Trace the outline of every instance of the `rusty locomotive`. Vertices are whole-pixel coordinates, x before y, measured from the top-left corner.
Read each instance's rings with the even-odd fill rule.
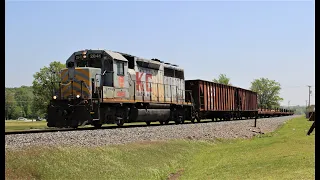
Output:
[[[47,127],[69,127],[76,128],[83,125],[90,124],[98,128],[105,124],[116,124],[121,127],[124,123],[137,122],[145,122],[149,125],[152,122],[158,121],[161,124],[168,124],[171,120],[177,124],[182,123],[186,120],[193,122],[196,120],[199,122],[203,119],[225,119],[256,118],[260,115],[264,115],[264,111],[258,110],[257,103],[257,94],[251,91],[236,87],[200,80],[185,80],[184,75],[184,69],[176,65],[163,62],[157,59],[146,59],[124,53],[106,50],[82,50],[73,53],[66,61],[66,68],[62,69],[59,74],[61,80],[53,91],[53,95],[48,108]],[[293,114],[289,112],[288,114],[277,114],[280,115],[288,115]],[[283,109],[278,112],[284,112]]]

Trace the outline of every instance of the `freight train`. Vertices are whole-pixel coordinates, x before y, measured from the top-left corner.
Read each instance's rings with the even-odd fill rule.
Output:
[[[272,115],[270,110],[263,111],[258,109],[257,102],[257,93],[240,88],[202,80],[185,80],[184,75],[184,69],[176,65],[164,62],[157,59],[146,59],[124,53],[106,50],[82,50],[73,53],[66,61],[66,67],[59,73],[61,81],[56,83],[56,87],[53,91],[52,98],[48,106],[47,127],[69,127],[76,128],[79,126],[90,124],[97,128],[101,127],[104,124],[116,124],[121,127],[124,123],[137,122],[144,122],[148,125],[152,122],[158,121],[161,124],[168,124],[170,120],[178,124],[183,123],[187,120],[194,122],[199,122],[203,119],[210,119],[214,120],[221,119],[226,120],[246,118],[256,118],[260,116],[289,115],[293,113],[283,109],[275,111]]]

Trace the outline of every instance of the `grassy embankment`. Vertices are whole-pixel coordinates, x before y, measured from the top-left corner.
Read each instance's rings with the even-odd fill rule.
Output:
[[[53,148],[38,148],[26,149],[22,151],[6,151],[5,169],[6,179],[110,179],[166,179],[170,176],[170,179],[242,179],[315,179],[315,130],[310,136],[306,136],[307,131],[313,122],[307,121],[303,116],[289,121],[281,128],[275,132],[269,134],[263,135],[247,140],[242,139],[232,140],[218,140],[211,142],[184,140],[180,140],[164,142],[146,142],[123,145],[94,148],[65,148],[61,147]]]
[[[45,121],[35,121],[37,120],[32,121],[28,121],[12,120],[6,120],[5,123],[5,130],[6,132],[13,131],[27,130],[38,129],[42,129],[47,128],[47,122]]]

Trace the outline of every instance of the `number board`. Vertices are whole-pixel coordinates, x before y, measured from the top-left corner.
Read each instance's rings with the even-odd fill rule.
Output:
[[[89,54],[89,59],[94,59],[103,57],[102,56],[102,54],[98,53],[91,53],[93,54]]]
[[[102,54],[98,53],[91,53],[93,54],[88,54],[88,58],[91,59],[102,58]],[[87,56],[85,55],[79,54],[81,55],[75,55],[75,60],[78,60],[87,58]]]
[[[75,60],[79,60],[82,59],[82,55],[81,54],[79,55],[75,55]]]

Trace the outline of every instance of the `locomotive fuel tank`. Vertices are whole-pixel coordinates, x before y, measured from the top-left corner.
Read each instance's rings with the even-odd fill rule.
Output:
[[[157,121],[167,121],[170,117],[170,109],[141,109],[133,108],[135,109],[131,109],[130,118],[130,119],[133,122],[146,121],[152,122]]]

